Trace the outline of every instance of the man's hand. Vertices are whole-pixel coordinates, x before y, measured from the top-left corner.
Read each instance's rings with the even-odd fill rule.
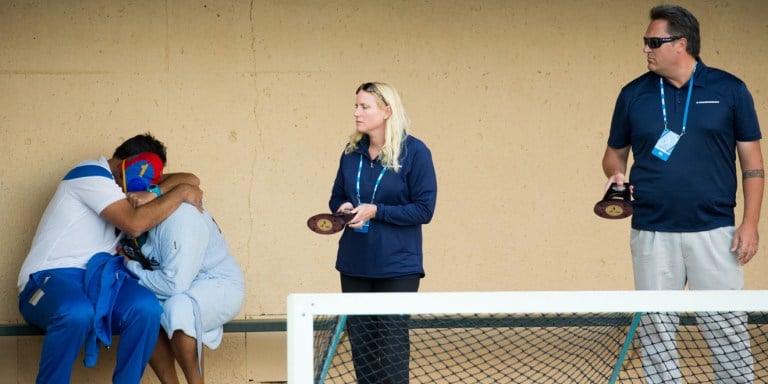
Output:
[[[732,243],[731,252],[736,252],[737,259],[740,264],[743,265],[747,264],[756,254],[758,250],[759,240],[759,236],[756,225],[742,224],[737,229],[734,235],[734,238]]]
[[[154,192],[140,191],[142,192],[131,192],[126,194],[128,200],[133,207],[138,207],[142,205],[146,204],[158,197]]]
[[[200,212],[203,212],[203,191],[199,187],[188,184],[180,184],[173,189],[181,188],[181,193],[183,193],[184,201],[197,207]]]
[[[615,183],[619,186],[623,186],[625,182],[625,175],[622,173],[617,173],[608,178],[607,182],[604,187],[604,192],[608,191],[608,189],[613,185],[611,184]]]

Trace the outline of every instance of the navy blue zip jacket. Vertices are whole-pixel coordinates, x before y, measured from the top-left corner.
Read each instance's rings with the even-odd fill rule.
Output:
[[[368,233],[359,233],[350,228],[345,229],[339,241],[336,265],[337,271],[350,276],[368,278],[392,278],[416,275],[424,276],[421,226],[431,221],[436,206],[437,186],[436,177],[430,150],[423,142],[412,136],[407,136],[400,156],[401,168],[398,172],[388,168],[383,176],[372,200],[374,187],[382,169],[382,164],[369,158],[367,137],[361,140],[356,151],[341,156],[340,163],[329,203],[330,210],[334,213],[344,202],[350,202],[355,206],[361,204],[375,204],[377,208],[376,216],[370,221]],[[360,202],[357,197],[356,179],[360,168]]]

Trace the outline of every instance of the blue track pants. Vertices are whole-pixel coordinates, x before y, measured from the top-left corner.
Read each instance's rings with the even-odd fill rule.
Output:
[[[93,326],[94,316],[94,309],[84,290],[84,270],[75,268],[64,268],[41,271],[33,275],[19,296],[19,310],[26,321],[47,331],[43,343],[40,364],[36,383],[70,383],[72,368]],[[162,309],[155,295],[132,279],[126,279],[118,293],[111,317],[113,334],[120,334],[116,364],[113,376],[113,383],[122,384],[135,384],[139,383],[156,343],[159,332],[159,325]]]

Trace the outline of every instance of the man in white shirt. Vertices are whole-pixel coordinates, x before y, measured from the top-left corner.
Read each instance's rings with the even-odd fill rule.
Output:
[[[120,185],[130,181],[138,182],[143,179],[149,185],[159,183],[165,156],[165,146],[149,134],[135,136],[123,143],[109,160],[102,156],[98,159],[83,161],[70,171],[60,183],[40,222],[29,253],[21,269],[18,280],[20,312],[27,322],[46,330],[36,383],[69,383],[73,364],[87,340],[85,365],[92,366],[96,361],[96,334],[104,344],[110,344],[112,332],[121,335],[112,383],[139,383],[156,342],[161,310],[155,296],[143,287],[128,273],[116,273],[110,279],[120,287],[112,292],[98,292],[110,281],[93,279],[89,268],[114,268],[121,272],[115,263],[110,264],[111,258],[120,237],[118,230],[136,236],[157,225],[185,201],[201,208],[202,196],[196,176],[183,174],[163,179],[156,192],[164,195],[144,206],[134,207],[125,196]],[[154,154],[126,161],[126,157],[148,151]],[[101,265],[94,265],[95,260],[102,260]]]

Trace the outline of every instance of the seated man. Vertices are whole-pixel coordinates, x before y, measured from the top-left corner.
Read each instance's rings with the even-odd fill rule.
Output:
[[[120,145],[111,159],[102,158],[82,162],[68,173],[60,183],[39,224],[28,255],[22,266],[18,279],[20,313],[27,322],[46,330],[36,383],[70,383],[73,364],[82,348],[86,346],[85,366],[92,366],[96,363],[98,340],[109,346],[113,332],[122,336],[117,351],[117,360],[112,379],[113,383],[138,384],[156,343],[161,309],[152,293],[139,285],[135,278],[119,269],[121,260],[112,257],[119,238],[116,229],[133,234],[141,233],[156,225],[185,201],[201,205],[202,192],[196,186],[183,183],[174,186],[175,181],[163,186],[167,193],[163,197],[143,206],[134,208],[120,187],[124,180],[144,180],[144,184],[158,183],[165,152],[165,146],[148,134],[133,137]],[[125,161],[125,157],[149,150],[155,153]],[[104,275],[103,279],[96,275],[102,271],[117,272]]]
[[[228,249],[227,243],[215,221],[206,210],[201,215],[193,205],[182,204],[168,218],[139,238],[137,244],[143,242],[140,248],[132,251],[149,262],[144,265],[134,259],[127,262],[128,269],[139,277],[139,283],[157,295],[163,307],[160,337],[149,364],[163,384],[175,384],[179,383],[173,359],[179,362],[188,383],[203,383],[202,344],[213,350],[220,345],[223,335],[223,325],[234,318],[239,313],[244,297],[244,278],[240,268]],[[134,189],[127,184],[127,192],[138,192],[142,195],[139,199],[134,194],[128,193],[132,201],[147,201],[153,194],[145,192],[141,185]]]

